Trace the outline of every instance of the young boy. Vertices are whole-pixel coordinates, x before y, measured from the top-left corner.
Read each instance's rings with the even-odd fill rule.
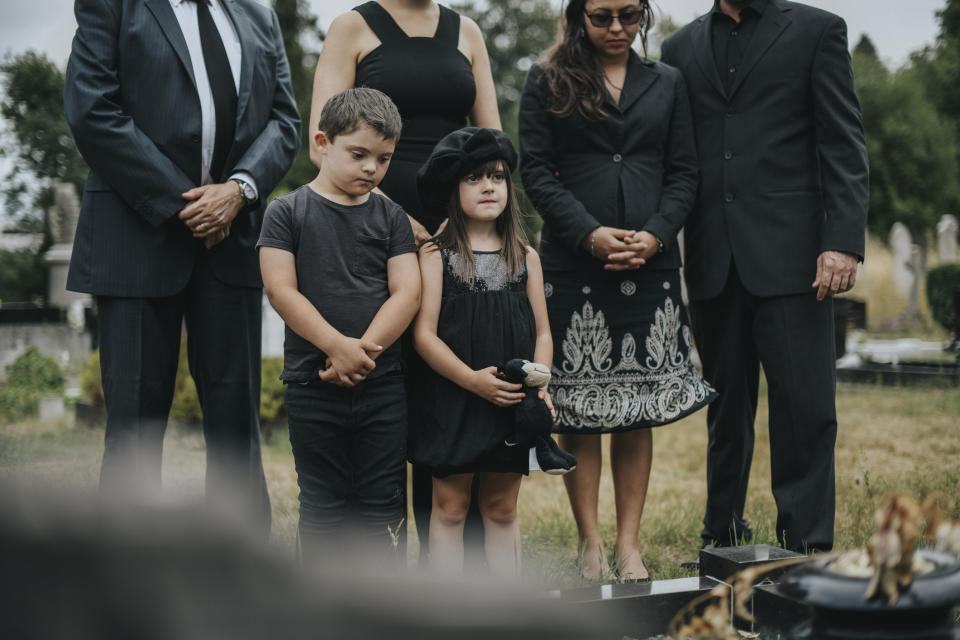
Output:
[[[401,130],[401,117],[389,97],[374,89],[354,88],[335,95],[324,106],[314,143],[324,160],[315,180],[273,201],[267,209],[258,246],[263,282],[270,302],[286,323],[283,372],[289,428],[300,492],[299,548],[302,560],[309,563],[343,558],[343,543],[362,543],[365,561],[376,562],[391,554],[396,558],[392,537],[402,524],[402,480],[407,432],[407,413],[398,339],[419,309],[420,279],[414,237],[404,210],[387,198],[371,193],[384,176]]]

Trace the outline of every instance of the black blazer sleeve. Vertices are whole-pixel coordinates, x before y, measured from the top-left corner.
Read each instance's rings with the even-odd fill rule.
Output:
[[[644,225],[644,230],[651,232],[663,243],[663,251],[668,251],[673,245],[695,203],[699,177],[699,171],[692,115],[689,98],[682,75],[679,71],[670,69],[675,77],[675,95],[664,159],[664,180],[659,209]]]
[[[273,38],[272,47],[276,62],[276,82],[273,93],[270,120],[234,166],[233,172],[246,171],[255,179],[262,202],[284,176],[296,157],[300,143],[300,120],[292,90],[290,70],[283,43],[281,31],[276,14],[270,11]]]
[[[869,194],[868,162],[860,109],[855,91],[850,56],[847,46],[846,25],[842,19],[835,17],[821,34],[812,69],[812,93],[823,202],[825,213],[821,236],[821,250],[845,251],[863,258]]]
[[[526,193],[537,210],[550,227],[553,237],[574,253],[578,251],[581,243],[590,232],[601,225],[557,178],[558,166],[549,113],[545,96],[546,83],[541,69],[535,64],[529,72],[523,88],[519,112],[518,123],[521,179]]]
[[[127,205],[154,226],[160,225],[183,208],[184,201],[180,194],[195,186],[193,181],[144,134],[119,104],[121,87],[118,76],[118,36],[121,24],[116,0],[75,0],[75,14],[78,25],[67,69],[65,88],[65,114],[80,152],[93,171],[102,176],[123,175],[123,179],[110,185]]]

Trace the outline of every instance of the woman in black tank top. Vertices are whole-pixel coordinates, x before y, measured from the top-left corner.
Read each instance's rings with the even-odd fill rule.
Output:
[[[396,103],[403,119],[403,129],[387,172],[378,189],[403,207],[409,217],[418,245],[434,235],[443,220],[425,215],[416,190],[416,173],[442,137],[469,124],[479,127],[501,129],[493,78],[482,34],[474,22],[431,0],[382,0],[367,2],[336,18],[329,27],[316,70],[309,125],[315,137],[322,107],[331,96],[349,87],[364,86],[382,91]],[[429,520],[432,502],[432,479],[429,471],[414,465],[412,501],[423,563],[428,545]],[[423,363],[415,353],[407,331],[403,340],[408,386],[408,403],[414,407],[418,394],[416,381],[423,378]],[[479,538],[480,517],[474,507],[467,521],[467,537]],[[319,166],[320,158],[311,147],[311,159]]]
[[[474,22],[431,0],[383,0],[366,2],[334,20],[328,32],[316,70],[310,124],[315,133],[322,106],[331,95],[353,86],[365,86],[381,90],[396,103],[403,119],[403,130],[388,171],[379,188],[383,193],[402,206],[410,217],[418,243],[433,235],[442,221],[425,216],[416,192],[416,173],[439,140],[449,133],[470,124],[480,127],[501,128],[492,76],[482,35]]]

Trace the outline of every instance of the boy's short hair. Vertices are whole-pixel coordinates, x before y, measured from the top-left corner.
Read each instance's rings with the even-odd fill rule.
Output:
[[[401,134],[402,120],[397,107],[389,97],[376,89],[360,87],[345,90],[332,96],[323,107],[319,123],[319,130],[324,132],[328,140],[333,141],[337,135],[352,133],[363,124],[370,126],[386,140],[398,140]]]

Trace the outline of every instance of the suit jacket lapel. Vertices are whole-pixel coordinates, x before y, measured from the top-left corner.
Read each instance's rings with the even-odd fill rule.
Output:
[[[694,56],[703,73],[717,92],[726,97],[726,92],[717,70],[713,51],[711,30],[712,24],[710,13],[698,19],[698,23],[692,35],[693,39]]]
[[[243,120],[245,109],[249,101],[252,85],[254,48],[254,36],[251,30],[249,21],[243,9],[233,0],[223,0],[226,10],[232,20],[241,44],[241,58],[240,81],[238,88],[238,96],[236,126],[238,131]]]
[[[785,13],[790,10],[775,0],[771,0],[760,19],[755,32],[750,41],[746,55],[737,73],[728,97],[732,99],[741,85],[757,63],[792,21]]]
[[[631,52],[630,58],[618,108],[621,113],[625,113],[654,83],[660,77],[636,53]]]
[[[194,76],[192,64],[186,42],[176,17],[168,0],[146,0],[146,5],[160,25],[161,29],[180,60],[188,75],[196,89],[196,80]]]

